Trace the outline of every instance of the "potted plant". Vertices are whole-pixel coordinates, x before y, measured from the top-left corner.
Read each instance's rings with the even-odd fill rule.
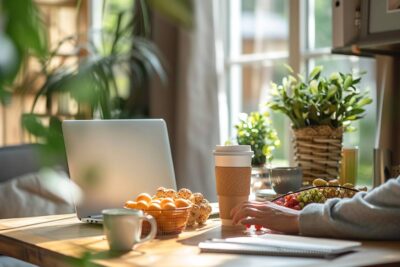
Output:
[[[269,188],[271,183],[270,178],[270,167],[265,163],[270,163],[273,158],[273,152],[276,147],[280,146],[280,141],[276,131],[272,126],[270,116],[268,112],[261,113],[257,112],[253,112],[249,115],[245,113],[240,114],[239,121],[235,126],[236,130],[236,140],[239,145],[250,145],[254,153],[252,160],[251,191],[256,195],[260,190]]]
[[[46,45],[48,41],[36,2],[30,0],[23,4],[18,4],[19,0],[15,3],[9,0],[0,11],[0,19],[4,12],[10,22],[5,36],[0,26],[0,41],[4,38],[13,45],[10,57],[14,56],[15,64],[8,64],[11,69],[5,72],[6,76],[0,71],[0,102],[5,103],[10,99],[13,91],[19,91],[24,93],[30,90],[34,92],[35,96],[30,112],[22,115],[22,124],[29,134],[39,142],[45,144],[46,154],[50,160],[58,156],[63,157],[65,153],[61,128],[61,121],[66,118],[73,119],[121,119],[143,117],[148,117],[148,108],[144,100],[151,79],[156,75],[163,81],[167,80],[163,58],[155,43],[151,39],[151,12],[157,11],[183,26],[190,28],[192,24],[192,1],[170,0],[167,6],[163,0],[141,1],[132,1],[132,10],[121,10],[114,14],[116,23],[111,27],[103,27],[101,31],[95,31],[96,35],[101,37],[99,44],[92,42],[92,38],[88,38],[88,42],[82,44],[78,42],[79,36],[91,33],[81,33],[63,38],[55,47],[50,49]],[[40,66],[40,72],[33,75],[21,75],[20,82],[13,81],[24,62],[23,58],[28,54],[37,61]],[[66,43],[73,47],[72,52],[80,55],[79,60],[59,62],[56,57],[60,54],[60,48]],[[117,78],[118,73],[129,77],[130,91],[125,92]],[[45,98],[46,106],[45,112],[36,108],[37,101]],[[77,107],[77,111],[63,110],[73,102]],[[19,28],[24,28],[28,37],[23,38],[21,34],[17,34]],[[33,87],[39,78],[44,81],[39,86]],[[77,2],[77,14],[80,14],[81,1]]]
[[[265,112],[262,114],[258,112],[251,112],[249,116],[248,114],[242,113],[239,119],[239,123],[235,125],[236,131],[236,140],[239,145],[250,145],[254,153],[254,156],[252,160],[252,167],[262,167],[266,162],[270,162],[274,156],[272,154],[275,148],[280,145],[280,141],[274,128],[272,127],[268,112]]]
[[[363,93],[357,87],[361,79],[349,73],[342,73],[334,72],[328,77],[321,77],[322,66],[316,66],[305,80],[300,74],[296,77],[290,74],[282,79],[282,85],[272,84],[272,100],[266,104],[273,110],[283,113],[288,116],[292,123],[294,152],[295,160],[298,166],[302,168],[305,183],[316,178],[323,178],[327,180],[337,178],[340,164],[343,132],[355,130],[350,123],[363,117],[365,113],[364,107],[372,102],[367,92]]]

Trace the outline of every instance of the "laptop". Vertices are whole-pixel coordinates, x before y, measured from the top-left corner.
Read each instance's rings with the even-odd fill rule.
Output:
[[[111,208],[121,208],[127,200],[132,200],[141,192],[153,193],[160,186],[177,190],[166,124],[163,119],[141,119],[139,120],[65,120],[62,125],[68,164],[71,179],[82,189],[82,200],[74,199],[77,216],[82,222],[97,223],[102,223],[101,210]]]

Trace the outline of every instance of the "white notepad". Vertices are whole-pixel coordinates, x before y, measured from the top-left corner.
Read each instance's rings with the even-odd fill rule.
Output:
[[[286,256],[315,257],[331,257],[343,253],[351,251],[361,246],[360,242],[318,238],[314,238],[297,236],[267,234],[262,236],[252,237],[241,237],[222,239],[215,239],[200,243],[199,246],[202,252],[232,253],[243,254],[269,255]]]

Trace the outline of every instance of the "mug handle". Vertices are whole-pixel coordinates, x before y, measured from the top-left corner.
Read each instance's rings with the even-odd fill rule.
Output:
[[[157,231],[157,225],[156,221],[153,216],[149,215],[146,215],[142,217],[144,220],[149,222],[151,226],[151,228],[150,232],[145,238],[141,239],[140,239],[138,243],[142,243],[148,241],[149,241],[155,238]]]

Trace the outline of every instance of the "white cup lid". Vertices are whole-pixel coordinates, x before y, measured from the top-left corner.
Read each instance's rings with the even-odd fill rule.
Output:
[[[221,145],[217,145],[214,151],[213,150],[214,155],[249,155],[251,156],[255,153],[251,150],[251,146],[249,145],[225,145],[227,146]]]

